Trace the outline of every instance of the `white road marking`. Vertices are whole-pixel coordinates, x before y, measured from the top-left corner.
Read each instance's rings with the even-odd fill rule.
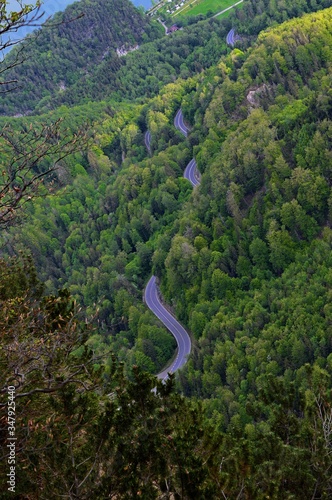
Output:
[[[185,364],[187,356],[190,354],[191,348],[191,341],[189,336],[185,329],[180,324],[173,315],[168,312],[161,303],[159,299],[156,284],[156,279],[153,275],[146,286],[145,295],[146,304],[150,309],[166,327],[173,335],[176,340],[178,347],[178,352],[176,358],[171,365],[165,370],[157,375],[158,378],[166,379],[168,371],[170,373],[174,372]]]

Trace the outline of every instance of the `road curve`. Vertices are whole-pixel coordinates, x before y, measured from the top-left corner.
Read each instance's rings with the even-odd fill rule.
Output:
[[[226,43],[229,45],[234,46],[235,42],[235,29],[231,29],[227,35],[226,39]]]
[[[193,187],[200,185],[199,176],[200,178],[200,176],[195,159],[192,159],[188,164],[184,172],[183,176],[188,180],[189,180]]]
[[[191,350],[191,340],[188,333],[179,322],[175,319],[173,315],[168,312],[162,304],[159,298],[157,285],[156,284],[156,277],[152,275],[145,289],[144,296],[145,301],[150,310],[153,312],[172,334],[176,340],[178,348],[176,357],[169,367],[157,374],[157,379],[166,380],[168,377],[168,373],[173,373],[182,367],[186,362]]]
[[[235,33],[235,28],[231,29],[227,35],[226,39],[226,43],[231,46],[234,47],[236,41],[240,40],[240,36]]]
[[[186,137],[188,136],[189,128],[185,125],[181,108],[180,108],[177,113],[174,120],[174,126]]]
[[[149,130],[147,130],[144,136],[144,139],[145,145],[150,155],[151,153],[151,134]]]
[[[192,159],[187,166],[184,172],[184,178],[190,181],[193,187],[199,186],[200,182],[199,180],[200,176],[195,159]],[[188,127],[184,124],[183,115],[181,108],[180,108],[177,113],[174,120],[174,125],[186,138],[189,131]]]

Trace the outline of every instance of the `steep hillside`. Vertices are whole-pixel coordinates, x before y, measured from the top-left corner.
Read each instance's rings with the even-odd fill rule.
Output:
[[[87,307],[100,302],[99,317],[107,332],[111,328],[116,346],[130,363],[128,352],[141,336],[139,351],[145,352],[140,361],[153,372],[158,370],[167,355],[158,354],[143,341],[145,335],[141,291],[151,270],[151,257],[156,273],[162,276],[167,299],[175,302],[181,315],[199,338],[208,316],[200,310],[200,302],[209,299],[203,293],[204,287],[212,293],[224,277],[231,290],[247,291],[256,275],[256,259],[263,259],[264,272],[260,270],[259,277],[275,279],[294,260],[296,255],[318,234],[328,215],[329,181],[326,173],[306,170],[302,173],[308,155],[303,148],[322,137],[319,158],[327,157],[329,125],[322,120],[328,115],[329,10],[287,25],[261,35],[256,48],[243,54],[235,50],[230,57],[201,77],[168,85],[158,98],[143,106],[113,109],[105,103],[96,137],[98,144],[86,157],[77,161],[90,173],[90,178],[77,177],[70,192],[47,201],[45,207],[35,207],[34,224],[20,231],[20,237],[33,250],[44,279],[54,283],[59,279]],[[179,176],[192,156],[192,146],[203,177],[202,185],[185,209],[182,220],[180,212],[183,203],[190,195],[190,186]],[[181,103],[188,118],[197,122],[186,143],[175,130],[172,119]],[[309,191],[298,184],[303,177],[318,186],[317,201],[304,201]],[[147,127],[151,130],[153,158],[147,158],[142,133]],[[186,299],[197,292],[197,314],[192,311],[196,303]],[[188,261],[180,255],[184,244],[189,252]],[[191,318],[203,317],[204,322],[193,325]],[[174,239],[170,250],[171,238],[180,227],[180,234]],[[76,116],[62,107],[61,114]],[[300,188],[300,201],[293,196]],[[300,70],[306,61],[308,70]],[[79,168],[73,165],[73,172],[80,172]]]
[[[82,0],[71,5],[62,13],[58,13],[50,22],[56,26],[49,28],[41,28],[36,39],[33,34],[24,53],[25,62],[6,73],[6,81],[19,80],[21,84],[20,89],[6,95],[0,106],[0,114],[14,114],[31,112],[42,99],[52,95],[57,92],[63,92],[80,80],[83,76],[95,71],[96,67],[106,58],[112,71],[116,71],[121,65],[121,61],[116,52],[117,48],[123,50],[136,46],[144,40],[157,35],[159,28],[153,28],[148,18],[135,8],[129,0],[94,0],[90,1]],[[15,58],[17,47],[8,57],[9,62]],[[20,81],[23,73],[25,77],[24,82]],[[81,14],[85,15],[77,19]]]
[[[179,77],[186,79],[217,63],[220,57],[227,53],[226,34],[232,26],[242,33],[240,44],[243,48],[249,46],[260,31],[281,21],[329,6],[330,0],[292,2],[266,0],[258,3],[254,0],[244,0],[243,9],[232,11],[227,19],[214,18],[199,23],[201,18],[190,18],[185,28],[165,38],[162,26],[156,22],[152,23],[135,9],[130,2],[95,0],[86,4],[83,0],[67,9],[64,15],[59,15],[55,20],[70,19],[84,12],[84,18],[52,30],[42,29],[37,41],[28,47],[25,64],[6,76],[20,81],[20,74],[24,73],[24,80],[20,90],[3,96],[0,106],[0,114],[42,113],[64,104],[69,106],[110,97],[116,100],[152,97],[158,93],[164,85],[173,82]],[[130,52],[124,57],[118,57],[116,49],[122,49],[122,54],[140,44],[139,51]]]
[[[283,24],[260,35],[254,48],[245,54],[235,50],[219,69],[221,82],[212,89],[211,82],[203,82],[191,99],[184,100],[183,109],[194,122],[193,136],[206,136],[193,150],[202,175],[202,183],[184,208],[177,233],[173,238],[170,250],[157,258],[166,265],[154,268],[162,278],[164,295],[176,306],[177,314],[190,328],[197,342],[192,359],[180,374],[180,386],[186,395],[204,399],[211,419],[231,437],[241,457],[257,438],[274,456],[273,461],[281,476],[286,453],[312,453],[301,440],[301,432],[306,433],[304,413],[311,400],[316,408],[329,404],[332,367],[331,292],[331,178],[332,114],[331,83],[332,9]],[[269,466],[257,451],[242,459],[248,468],[254,467],[257,480],[251,483],[252,471],[248,475],[246,482],[250,498],[265,498],[255,485],[260,483],[256,459],[265,467]],[[331,492],[331,481],[324,472],[316,485],[320,492]],[[331,467],[327,440],[321,450],[323,467]],[[285,498],[289,498],[292,485],[286,481],[280,488]],[[316,475],[306,461],[301,469],[304,475]],[[320,392],[316,384],[319,372],[325,388]],[[271,494],[272,484],[264,478],[265,489]]]
[[[206,418],[214,428],[203,431],[200,419],[194,427],[201,437],[197,442],[209,472],[189,456],[183,473],[182,458],[171,457],[179,467],[183,498],[321,499],[332,497],[331,465],[332,349],[331,275],[332,255],[331,212],[332,73],[332,8],[278,25],[259,35],[255,45],[247,50],[234,49],[207,70],[164,86],[157,96],[142,103],[113,104],[111,100],[70,109],[63,106],[50,115],[69,117],[78,124],[87,116],[93,120],[89,150],[67,160],[67,177],[60,171],[57,193],[29,207],[30,220],[11,236],[9,250],[16,244],[31,249],[48,291],[64,285],[96,320],[97,327],[87,342],[96,357],[114,350],[134,379],[134,363],[155,374],[173,352],[172,341],[142,302],[142,291],[152,272],[158,276],[165,298],[192,332],[194,344],[191,359],[178,377],[178,388],[187,396],[202,400]],[[192,443],[182,427],[160,440],[154,426],[165,410],[156,407],[157,398],[149,400],[149,406],[160,415],[145,424],[146,408],[143,400],[137,412],[132,391],[124,401],[125,411],[144,424],[125,444],[133,444],[135,465],[150,463],[154,444],[158,452],[175,439],[183,453]],[[202,175],[201,184],[194,189],[181,175],[193,156]],[[177,131],[172,120],[181,106],[189,129],[187,139]],[[161,456],[157,471],[162,489],[169,491],[168,481],[162,483],[168,462]],[[119,440],[118,449],[126,459],[122,470],[132,472],[126,448]],[[204,474],[198,478],[208,487],[199,493],[192,478],[199,470]],[[142,493],[134,473],[127,491]],[[29,119],[7,121],[17,127],[28,128]],[[109,468],[98,463],[104,481],[108,481]],[[90,462],[89,448],[85,448],[79,463]],[[144,142],[144,131],[152,133],[149,151]],[[79,427],[79,446],[84,442],[85,431]],[[283,2],[286,14],[293,9],[289,2]],[[72,465],[66,461],[66,474],[72,474]],[[111,482],[100,492],[113,492]],[[145,382],[145,390],[151,397],[151,384]],[[107,371],[112,374],[112,360],[107,360]],[[101,419],[108,432],[110,423]],[[301,2],[304,11],[309,4]]]

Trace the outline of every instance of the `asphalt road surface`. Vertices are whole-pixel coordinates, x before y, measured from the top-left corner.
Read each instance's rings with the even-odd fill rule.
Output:
[[[226,40],[226,42],[227,44],[232,46],[232,48],[235,44],[235,42],[241,39],[240,36],[235,33],[235,29],[231,29],[227,35]]]
[[[174,126],[186,137],[187,137],[189,130],[187,126],[185,125],[181,108],[180,108],[177,113],[174,120]]]
[[[145,301],[150,310],[153,312],[172,334],[176,340],[178,347],[176,357],[169,367],[164,370],[157,375],[158,379],[165,380],[168,378],[168,373],[173,373],[182,367],[186,362],[191,350],[191,340],[188,333],[183,327],[165,308],[162,304],[159,298],[156,282],[156,277],[152,276],[147,284],[144,295]]]
[[[149,130],[147,130],[144,137],[145,145],[149,153],[151,154],[151,134]]]
[[[200,185],[199,177],[199,173],[197,169],[197,165],[195,159],[192,159],[187,166],[184,172],[184,177],[191,182],[193,187]],[[177,113],[174,120],[174,125],[186,138],[189,131],[188,127],[184,123],[183,116],[181,108],[180,108]]]
[[[199,173],[197,167],[197,165],[195,159],[192,159],[188,164],[184,172],[184,178],[185,178],[190,181],[193,187],[200,185],[199,177]]]
[[[234,46],[235,42],[235,29],[231,29],[227,35],[226,39],[226,43],[229,45]]]

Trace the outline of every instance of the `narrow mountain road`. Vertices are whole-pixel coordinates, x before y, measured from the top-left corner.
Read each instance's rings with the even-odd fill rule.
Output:
[[[234,47],[236,41],[240,40],[241,39],[239,35],[236,35],[234,27],[233,29],[231,29],[227,35],[226,39],[226,43],[231,46]]]
[[[186,137],[188,136],[189,128],[185,125],[183,115],[181,108],[180,108],[177,113],[174,120],[174,126]]]
[[[235,42],[235,29],[231,29],[227,35],[226,39],[226,43],[229,45],[234,46]]]
[[[156,277],[152,276],[147,284],[144,295],[145,302],[149,308],[160,320],[172,334],[176,340],[178,348],[175,360],[171,363],[169,367],[157,374],[158,379],[165,380],[168,378],[168,373],[173,373],[185,364],[191,351],[191,340],[188,333],[179,322],[175,319],[173,315],[167,311],[160,301],[156,281]]]
[[[151,153],[151,134],[149,130],[147,130],[145,134],[144,139],[145,145],[150,155]]]
[[[173,335],[176,340],[178,346],[175,360],[165,369],[161,372],[157,374],[157,378],[165,381],[168,377],[168,373],[173,373],[185,364],[191,351],[191,340],[189,334],[179,322],[175,318],[163,305],[160,300],[155,276],[152,276],[147,284],[144,294],[144,299],[146,304],[153,313]],[[188,164],[184,172],[184,177],[195,187],[200,184],[200,175],[194,158]],[[185,125],[181,107],[176,114],[174,121],[174,125],[186,138],[190,129]],[[150,142],[151,144],[151,133],[147,131],[144,137],[145,145],[149,153],[151,153]]]
[[[195,159],[192,159],[187,166],[184,172],[184,178],[190,181],[193,187],[200,185],[200,174],[197,168],[197,165]],[[177,113],[174,120],[174,126],[186,137],[188,136],[189,128],[185,125],[181,108],[180,108]]]
[[[190,181],[193,187],[200,185],[200,181],[199,180],[200,176],[195,159],[192,159],[188,164],[184,172],[184,178],[185,178]]]

